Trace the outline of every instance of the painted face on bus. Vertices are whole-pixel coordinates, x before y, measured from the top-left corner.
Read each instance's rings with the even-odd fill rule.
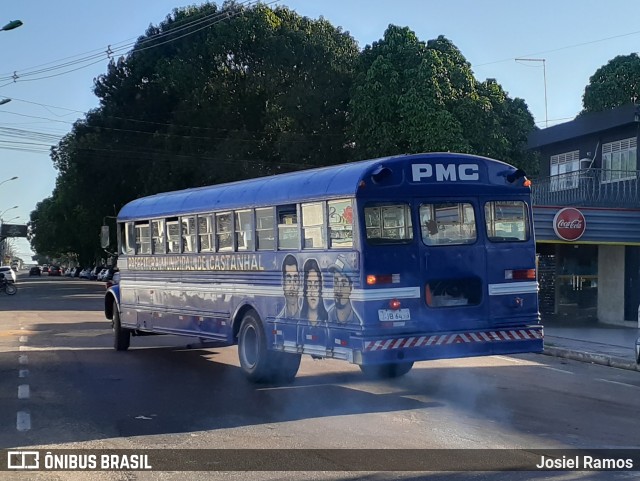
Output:
[[[306,294],[309,305],[310,310],[317,311],[320,300],[321,282],[319,273],[316,271],[309,271],[307,275],[306,282]]]
[[[337,308],[341,308],[345,307],[349,304],[352,288],[350,280],[347,276],[342,273],[338,272],[334,272],[333,279],[334,298],[335,304]]]
[[[300,281],[300,275],[298,270],[297,265],[285,265],[283,275],[283,289],[285,297],[298,297],[299,293]]]

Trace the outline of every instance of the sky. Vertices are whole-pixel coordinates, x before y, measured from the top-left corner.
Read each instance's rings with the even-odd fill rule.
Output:
[[[391,24],[411,28],[422,42],[443,35],[453,42],[471,64],[476,80],[494,78],[511,97],[524,99],[540,128],[571,120],[581,110],[583,90],[596,70],[618,55],[627,55],[640,50],[640,26],[636,20],[637,2],[633,0],[539,0],[532,2],[503,0],[262,0],[272,5],[285,5],[299,14],[313,18],[322,17],[351,34],[362,48],[382,38],[386,28]],[[57,175],[48,150],[70,131],[73,123],[99,104],[92,92],[93,79],[106,72],[108,46],[124,48],[145,32],[149,24],[157,25],[175,8],[200,3],[175,0],[112,0],[108,2],[69,0],[31,0],[27,2],[4,2],[0,17],[0,26],[18,18],[24,25],[14,30],[0,32],[0,99],[7,98],[12,100],[0,106],[0,217],[7,223],[26,223],[37,203],[51,195]],[[13,246],[24,260],[29,260],[32,253],[26,240],[18,239]],[[77,61],[88,56],[93,60],[82,63]],[[96,188],[100,188],[101,179],[96,179]],[[4,182],[16,175],[18,179]]]

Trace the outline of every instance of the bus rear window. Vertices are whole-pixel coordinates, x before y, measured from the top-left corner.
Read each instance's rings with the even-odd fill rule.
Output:
[[[413,235],[410,206],[406,204],[395,204],[391,205],[384,205],[372,207],[364,207],[366,233],[367,239],[370,243],[379,244],[407,243],[413,239]]]
[[[527,206],[523,201],[494,201],[485,203],[485,215],[487,234],[489,241],[500,242],[526,241],[529,237]]]
[[[421,205],[419,214],[420,218],[422,242],[426,245],[456,245],[474,243],[477,237],[476,224],[473,207],[470,203],[435,203]]]

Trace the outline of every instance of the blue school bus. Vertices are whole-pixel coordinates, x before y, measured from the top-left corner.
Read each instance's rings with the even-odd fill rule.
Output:
[[[175,334],[237,345],[241,369],[254,382],[291,382],[299,369],[301,355],[344,360],[358,365],[367,376],[396,377],[408,373],[415,361],[543,351],[543,333],[538,308],[535,247],[529,181],[523,171],[505,163],[484,157],[452,153],[430,153],[387,157],[231,183],[158,194],[131,201],[117,214],[120,282],[105,293],[105,316],[112,322],[115,350],[128,350],[132,336],[151,334]]]

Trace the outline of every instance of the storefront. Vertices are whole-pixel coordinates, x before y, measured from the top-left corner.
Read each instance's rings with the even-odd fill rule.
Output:
[[[540,310],[543,317],[548,316],[569,320],[592,320],[606,323],[630,325],[637,322],[638,308],[640,300],[640,210],[538,206],[534,206],[534,222],[537,247],[540,290]]]

